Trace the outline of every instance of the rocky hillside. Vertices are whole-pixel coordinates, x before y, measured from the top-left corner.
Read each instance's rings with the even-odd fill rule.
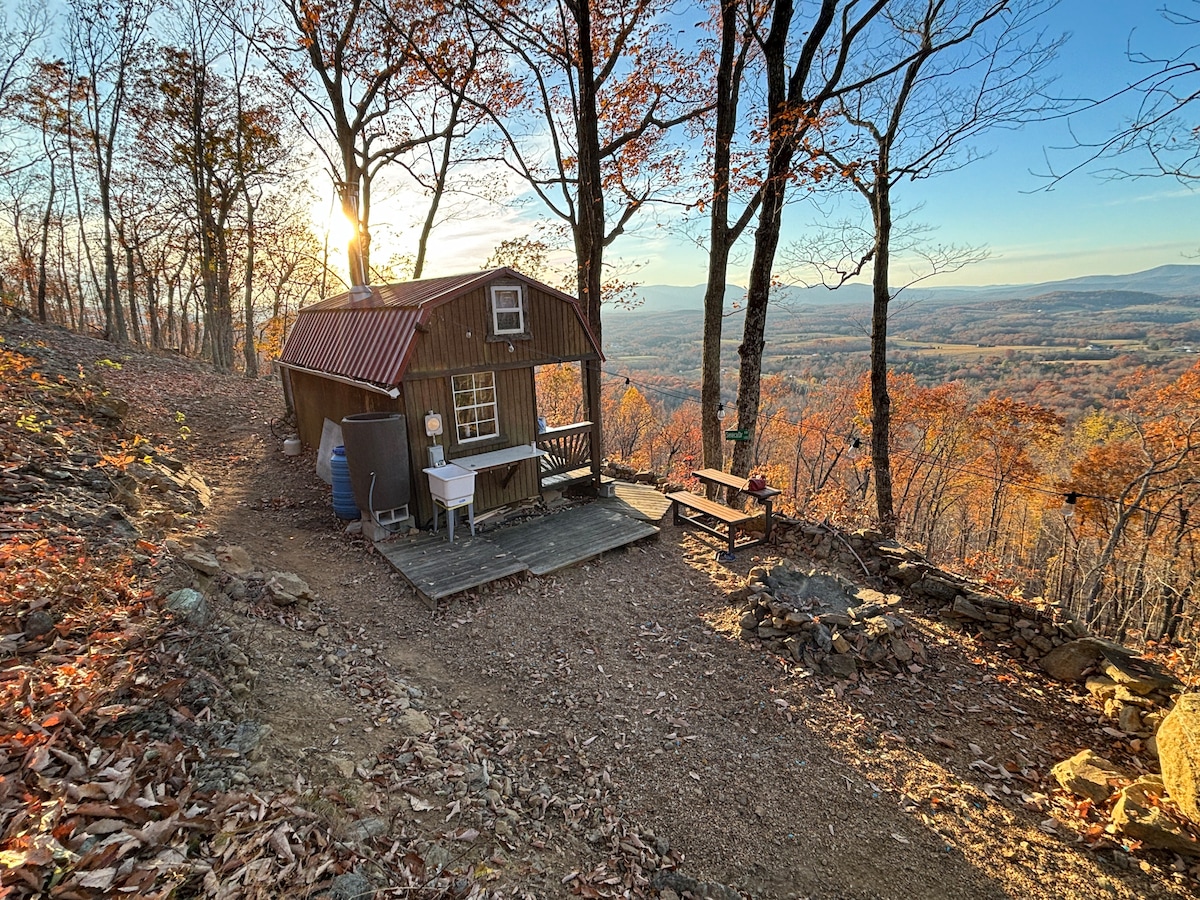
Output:
[[[0,710],[0,897],[534,897],[781,898],[1189,896],[1197,889],[1194,707],[1162,666],[1083,636],[1049,607],[1012,603],[927,566],[908,549],[802,522],[780,528],[776,546],[720,564],[706,538],[665,524],[660,538],[545,578],[502,581],[431,615],[371,545],[340,527],[310,456],[284,457],[269,424],[282,412],[277,383],[224,377],[179,357],[148,355],[6,318],[0,325],[0,442]]]

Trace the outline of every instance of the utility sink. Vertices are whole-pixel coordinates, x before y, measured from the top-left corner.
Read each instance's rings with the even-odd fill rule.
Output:
[[[422,470],[428,475],[430,490],[433,497],[441,501],[445,507],[467,504],[473,498],[476,473],[452,463],[440,466],[427,467]]]

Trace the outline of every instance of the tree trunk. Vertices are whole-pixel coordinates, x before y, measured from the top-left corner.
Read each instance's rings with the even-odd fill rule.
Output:
[[[889,271],[892,218],[889,180],[885,177],[878,177],[871,202],[876,236],[872,283],[873,302],[870,359],[871,426],[872,431],[871,450],[872,467],[875,479],[876,510],[880,529],[887,538],[895,537],[896,527],[890,454],[890,397],[888,391],[887,350],[888,315],[890,302]],[[887,166],[881,166],[882,173]]]
[[[47,322],[46,300],[47,288],[47,267],[49,232],[56,192],[55,162],[52,155],[49,160],[49,180],[47,201],[41,227],[41,241],[38,266],[38,277],[36,301],[36,309],[39,321],[44,324]]]
[[[249,378],[258,378],[257,347],[255,336],[255,324],[253,300],[253,284],[256,247],[255,228],[255,206],[246,195],[247,207],[247,244],[245,265],[243,306],[244,322],[244,377]]]
[[[767,175],[762,190],[762,198],[749,278],[742,343],[737,350],[740,358],[737,405],[737,429],[748,435],[749,440],[735,443],[731,467],[732,474],[747,476],[750,468],[752,443],[755,436],[761,391],[761,364],[772,271],[780,235],[783,209],[794,146],[792,126],[788,124],[789,112],[786,58],[787,41],[794,9],[792,0],[777,0],[770,30],[763,46],[767,83],[769,145]]]
[[[127,300],[129,311],[129,323],[134,342],[139,345],[145,345],[141,332],[140,315],[138,308],[136,289],[137,281],[136,277],[134,248],[130,242],[123,242],[127,285]]]
[[[578,287],[588,323],[598,344],[602,346],[601,307],[604,236],[604,201],[599,153],[598,115],[590,16],[589,0],[566,0],[576,28],[575,37],[579,57],[578,72],[579,81],[578,150],[578,221],[575,233]],[[600,459],[603,453],[601,411],[601,374],[599,360],[583,363],[583,385],[592,424],[592,476],[595,489],[600,489]]]
[[[734,64],[736,53],[737,0],[721,0],[721,45],[716,84],[716,119],[714,139],[713,182],[710,223],[709,260],[704,304],[701,389],[701,427],[704,467],[723,469],[724,450],[718,411],[721,406],[721,344],[728,263],[732,245],[735,238],[728,224],[731,146],[737,119],[737,85],[734,79]]]

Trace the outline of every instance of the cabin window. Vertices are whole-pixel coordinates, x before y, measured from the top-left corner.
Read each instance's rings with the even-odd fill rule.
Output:
[[[481,372],[461,375],[451,376],[454,403],[457,438],[460,444],[499,436],[494,372]]]
[[[498,285],[491,288],[493,331],[495,335],[522,335],[525,331],[522,289],[517,285]]]

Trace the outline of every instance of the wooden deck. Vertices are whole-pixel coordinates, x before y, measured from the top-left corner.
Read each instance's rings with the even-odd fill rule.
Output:
[[[380,552],[414,587],[423,601],[433,609],[438,599],[505,577],[526,571],[528,567],[523,560],[512,556],[483,536],[470,537],[468,532],[451,544],[444,533],[422,535],[410,539],[378,541],[375,545]]]
[[[487,537],[507,553],[522,560],[533,575],[544,575],[597,556],[604,552],[657,533],[657,527],[604,507],[595,502],[525,522],[515,527],[498,529]]]
[[[599,504],[623,514],[649,522],[660,522],[671,506],[669,499],[659,490],[649,485],[616,481],[613,486],[613,496],[599,500]]]
[[[622,491],[619,484],[617,496],[506,526],[474,537],[456,532],[455,544],[450,544],[444,534],[423,534],[415,538],[390,539],[376,542],[375,547],[413,585],[423,602],[435,609],[438,600],[505,577],[526,572],[536,575],[548,574],[657,533],[660,529],[651,522],[660,520],[671,504],[664,499],[659,505],[645,491],[663,496],[648,486],[623,485],[633,491]],[[661,505],[661,511],[653,517],[653,510]]]

